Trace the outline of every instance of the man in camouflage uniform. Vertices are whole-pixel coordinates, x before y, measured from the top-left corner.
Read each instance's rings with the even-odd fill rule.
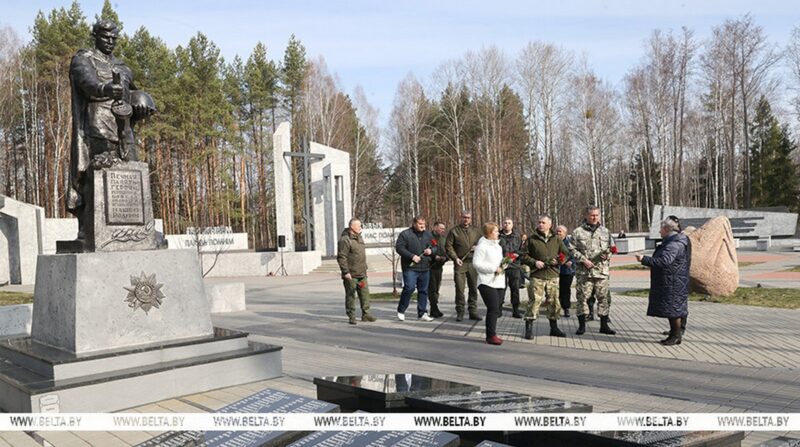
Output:
[[[361,235],[361,221],[355,218],[350,220],[348,228],[343,231],[338,243],[338,250],[337,261],[341,271],[345,293],[346,313],[349,319],[349,324],[356,325],[356,319],[355,296],[358,295],[362,312],[362,321],[373,322],[377,319],[368,312],[370,308],[365,245]]]
[[[530,281],[528,288],[528,303],[525,317],[525,328],[524,339],[533,339],[533,326],[538,316],[540,306],[543,302],[547,305],[550,328],[550,336],[563,337],[567,336],[558,327],[557,322],[560,313],[559,294],[559,269],[561,262],[569,255],[568,250],[561,239],[551,232],[552,222],[549,216],[542,215],[538,218],[537,229],[528,239],[523,256],[523,262],[531,268]]]
[[[482,231],[472,225],[472,214],[469,210],[461,213],[461,224],[449,229],[446,241],[446,254],[454,263],[454,277],[456,292],[456,321],[463,321],[465,304],[464,287],[468,285],[468,300],[467,304],[470,320],[479,321],[483,319],[478,315],[477,304],[477,274],[472,263],[472,257],[476,244],[482,236]]]
[[[611,256],[613,244],[610,231],[600,224],[600,209],[594,205],[587,208],[584,223],[572,232],[572,245],[570,249],[570,253],[577,263],[576,269],[577,313],[579,321],[579,327],[575,334],[580,335],[585,333],[585,325],[587,313],[587,299],[593,295],[598,300],[598,308],[597,312],[601,320],[601,326],[600,333],[612,335],[617,333],[608,326],[608,319],[610,307],[609,292],[609,261]]]

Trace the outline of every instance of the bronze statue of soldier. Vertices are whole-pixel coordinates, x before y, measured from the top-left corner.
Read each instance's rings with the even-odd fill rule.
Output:
[[[100,19],[92,26],[95,48],[79,50],[72,59],[70,69],[73,120],[67,208],[79,221],[79,240],[84,239],[87,208],[95,206],[85,201],[88,174],[90,170],[110,167],[121,161],[139,161],[133,130],[135,122],[156,112],[153,100],[146,93],[136,90],[131,69],[122,61],[113,55],[118,36],[118,26],[113,21]]]

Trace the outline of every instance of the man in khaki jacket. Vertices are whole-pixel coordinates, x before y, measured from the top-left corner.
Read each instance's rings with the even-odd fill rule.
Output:
[[[465,304],[464,287],[468,285],[468,300],[467,304],[470,320],[479,321],[483,319],[478,315],[477,304],[477,274],[472,264],[472,257],[475,246],[483,234],[479,228],[472,226],[472,214],[469,210],[461,213],[461,224],[450,229],[446,240],[446,251],[448,258],[454,262],[454,277],[456,292],[456,321],[463,321]]]
[[[337,260],[341,271],[345,293],[346,312],[349,319],[349,324],[356,325],[355,294],[359,297],[362,313],[362,321],[373,322],[377,319],[368,312],[370,308],[365,245],[361,235],[361,223],[360,219],[352,218],[349,223],[349,227],[343,231],[338,243],[338,251]]]

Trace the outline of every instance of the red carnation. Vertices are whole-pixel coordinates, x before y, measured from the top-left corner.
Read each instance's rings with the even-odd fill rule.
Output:
[[[438,246],[438,240],[434,239],[431,241],[431,245],[434,247]]]
[[[559,253],[559,262],[560,264],[564,264],[566,260],[566,258],[564,254],[563,253]]]
[[[357,283],[357,287],[360,289],[364,289],[366,286],[366,282],[363,280]]]
[[[512,252],[507,255],[511,260],[511,262],[515,262],[518,258],[520,256],[516,253],[514,253]]]
[[[615,245],[610,247],[610,250],[612,254],[617,254],[618,252],[617,245],[616,247]]]

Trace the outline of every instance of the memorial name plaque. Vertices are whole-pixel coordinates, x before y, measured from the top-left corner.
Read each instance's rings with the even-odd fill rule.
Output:
[[[457,447],[460,443],[459,436],[451,433],[443,432],[403,431],[380,432],[364,431],[356,431],[352,432],[317,432],[307,436],[289,445],[289,447],[371,447],[375,446],[388,447]]]
[[[524,432],[511,435],[510,444],[519,444],[568,445],[578,447],[639,447],[643,446],[652,447],[739,447],[744,437],[744,432],[698,431],[691,432],[671,431],[631,431],[587,432]]]
[[[692,432],[670,431],[620,431],[616,432],[586,433],[580,434],[591,436],[591,445],[633,447],[641,446],[658,447],[728,447],[739,446],[744,437],[744,432],[722,432],[718,431],[702,432],[698,431]]]
[[[587,413],[592,412],[593,406],[586,404],[542,397],[531,396],[513,392],[501,391],[486,391],[467,393],[442,394],[437,396],[423,397],[407,397],[406,402],[409,408],[427,411],[460,413],[465,412],[510,413]]]
[[[138,445],[137,447],[171,446],[178,447],[211,447],[234,446],[242,447],[283,446],[303,436],[309,432],[265,431],[228,431],[190,432],[167,432]],[[243,413],[338,413],[339,409],[337,405],[271,389],[266,389],[221,408],[215,412],[228,414]]]
[[[492,441],[485,440],[474,446],[477,447],[512,447],[510,445]]]
[[[142,178],[142,172],[133,170],[110,169],[105,171],[106,209],[107,223],[119,225],[144,225],[145,221],[144,210],[144,198]]]

